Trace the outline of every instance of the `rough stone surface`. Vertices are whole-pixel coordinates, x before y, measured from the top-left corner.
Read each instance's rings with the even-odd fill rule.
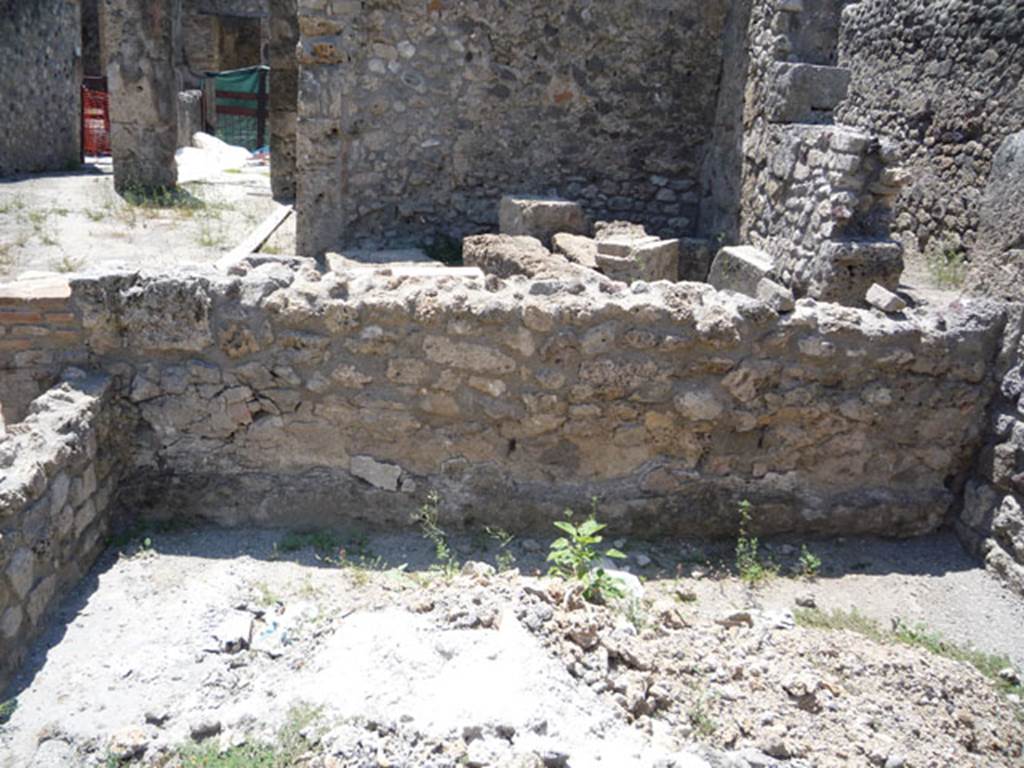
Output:
[[[0,122],[0,176],[29,172],[64,170],[78,164],[80,151],[81,19],[79,3],[61,0],[9,0],[0,6],[0,67],[5,116]]]
[[[575,279],[593,282],[601,279],[598,274],[558,253],[551,253],[537,238],[526,236],[502,235],[483,235],[466,238],[463,244],[463,261],[467,266],[478,267],[486,273],[505,278],[517,275],[536,278]]]
[[[805,301],[783,317],[761,302],[690,283],[623,284],[570,278],[422,277],[372,269],[333,274],[281,271],[269,263],[240,276],[204,279],[132,274],[75,279],[72,299],[96,361],[133,376],[131,391],[146,436],[124,494],[155,501],[154,515],[207,514],[224,523],[327,524],[345,513],[385,524],[406,522],[428,488],[443,492],[446,520],[463,523],[486,498],[489,522],[519,529],[544,524],[563,509],[600,495],[604,514],[624,529],[733,532],[736,500],[747,497],[759,505],[765,530],[915,534],[938,526],[954,496],[946,485],[965,472],[981,436],[992,384],[986,373],[1004,320],[998,307],[970,302],[943,310],[943,323],[922,310],[895,321],[864,311]],[[402,469],[398,492],[384,491],[353,476],[352,458],[361,456]],[[167,321],[159,312],[169,297],[185,297],[193,325]]]
[[[597,266],[597,241],[591,238],[582,236],[562,233],[555,235],[552,239],[552,248],[554,252],[562,255],[572,262],[595,270]]]
[[[110,97],[110,131],[116,189],[172,187],[177,181],[175,154],[178,144],[178,79],[175,67],[179,34],[181,0],[105,0],[105,31],[110,53],[107,72]]]
[[[516,192],[578,200],[592,219],[627,215],[648,224],[660,236],[677,237],[694,233],[699,197],[698,166],[711,133],[718,95],[722,31],[730,4],[724,0],[683,0],[669,9],[659,0],[637,0],[581,6],[569,0],[504,4],[482,0],[453,4],[411,2],[379,3],[366,8],[357,3],[301,0],[298,11],[304,20],[300,49],[299,198],[308,201],[298,218],[298,249],[307,256],[363,240],[419,243],[438,232],[456,238],[497,228],[493,201],[502,194]]]
[[[909,181],[894,201],[893,232],[909,251],[925,253],[956,249],[963,253],[971,251],[977,229],[981,192],[996,151],[1005,138],[1024,126],[1024,95],[1019,86],[1024,74],[1024,49],[1018,42],[1024,35],[1024,17],[1016,0],[935,0],[864,0],[846,5],[839,44],[839,63],[853,72],[849,95],[837,112],[838,119],[892,141],[895,164],[907,168]]]
[[[861,304],[868,289],[876,282],[895,290],[904,266],[900,246],[888,238],[892,196],[897,192],[903,177],[884,163],[878,143],[862,131],[832,126],[785,125],[768,127],[750,172],[744,238],[773,257],[775,278],[799,295],[854,305]]]
[[[900,296],[877,284],[875,284],[867,291],[866,300],[869,305],[887,313],[896,313],[901,312],[907,308],[907,304]]]
[[[985,448],[980,454],[977,469],[965,492],[962,512],[957,523],[957,530],[967,547],[984,559],[988,567],[999,575],[1020,594],[1024,595],[1024,452],[1024,305],[1018,304],[1012,306],[997,367],[1000,384],[996,398],[990,409],[992,421]]]
[[[850,71],[842,68],[804,63],[777,62],[773,70],[770,90],[766,100],[767,116],[770,121],[780,123],[811,123],[829,120],[834,109],[846,95],[850,80]]]
[[[991,174],[979,204],[979,226],[976,245],[971,252],[971,265],[967,280],[967,289],[976,295],[998,296],[1013,301],[1019,301],[1024,290],[1024,130],[1009,136],[1000,146],[993,159]]]
[[[539,240],[546,246],[550,247],[554,236],[560,233],[566,233],[572,235],[587,235],[588,231],[586,217],[581,206],[576,202],[547,198],[523,196],[506,196],[501,199],[499,209],[499,227],[502,234],[533,237]]]
[[[102,549],[109,520],[110,503],[126,461],[132,419],[115,397],[109,378],[71,369],[62,383],[32,403],[29,415],[17,428],[0,437],[0,524],[4,528],[0,553],[0,688],[4,687],[21,662],[31,642],[43,629],[47,612],[61,592],[76,584]]]
[[[270,29],[269,59],[271,70],[269,76],[270,103],[269,108],[269,123],[271,155],[271,187],[276,199],[291,199],[295,197],[296,141],[298,102],[298,61],[295,50],[299,40],[297,0],[269,0]]]
[[[713,262],[708,279],[709,284],[720,290],[729,290],[752,297],[757,296],[760,282],[771,274],[773,270],[772,260],[766,253],[750,246],[736,246],[721,249]]]
[[[790,312],[795,308],[795,299],[791,290],[768,278],[762,278],[757,285],[755,296],[779,313]]]

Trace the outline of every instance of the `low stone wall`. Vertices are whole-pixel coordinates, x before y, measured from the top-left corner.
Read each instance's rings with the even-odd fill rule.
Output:
[[[959,532],[967,547],[985,559],[986,565],[1001,576],[1017,591],[1024,595],[1024,304],[1012,307],[997,370],[1002,381],[991,409],[992,429],[988,443],[980,455],[975,476],[967,486],[963,511],[957,526]]]
[[[83,576],[104,546],[111,503],[132,434],[130,409],[125,409],[112,397],[110,377],[87,374],[72,368],[63,382],[36,400],[24,422],[0,433],[0,691],[23,660],[31,640],[41,632],[48,609]]]
[[[86,355],[79,319],[71,310],[70,300],[71,292],[67,280],[61,277],[0,284],[0,413],[9,424],[20,421],[24,416],[30,403],[53,384],[66,366],[83,361]]]
[[[449,523],[483,521],[521,528],[545,525],[566,506],[586,508],[594,496],[618,530],[734,534],[736,503],[750,498],[763,531],[909,535],[932,530],[942,522],[980,442],[993,383],[987,374],[1001,335],[1002,309],[987,303],[953,305],[940,316],[911,312],[905,320],[806,300],[782,318],[764,304],[690,283],[584,285],[577,281],[452,277],[414,278],[366,269],[324,276],[266,263],[241,277],[112,275],[73,281],[73,297],[95,364],[131,377],[130,397],[140,414],[135,470],[124,489],[134,509],[157,515],[195,514],[228,524],[324,525],[351,517],[402,525],[431,488],[442,492]]]

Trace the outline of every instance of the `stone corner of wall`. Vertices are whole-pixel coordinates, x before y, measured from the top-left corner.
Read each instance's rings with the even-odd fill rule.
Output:
[[[117,409],[110,375],[73,368],[66,370],[60,382],[31,403],[26,418],[0,435],[0,517],[5,532],[0,544],[0,688],[10,681],[34,638],[42,631],[48,611],[82,576],[102,550],[111,507],[124,456],[125,428],[111,416]]]

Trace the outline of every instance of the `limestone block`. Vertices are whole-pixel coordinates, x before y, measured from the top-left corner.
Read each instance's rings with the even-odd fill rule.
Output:
[[[386,491],[394,492],[398,491],[398,482],[402,473],[402,469],[396,465],[382,463],[368,456],[356,456],[351,458],[350,469],[351,473],[376,487]]]
[[[581,206],[574,202],[559,199],[527,196],[504,196],[500,202],[499,215],[500,232],[507,235],[535,237],[545,245],[551,245],[553,236],[559,233],[586,235],[588,230],[585,215]]]
[[[875,283],[871,287],[868,291],[866,296],[866,300],[868,304],[886,313],[896,313],[901,312],[907,308],[906,302],[896,294]]]
[[[569,261],[589,268],[596,269],[597,265],[596,257],[598,252],[597,241],[588,237],[564,233],[559,233],[554,236],[552,240],[553,251],[566,257]]]
[[[11,558],[5,571],[7,579],[15,593],[20,599],[24,599],[33,585],[35,577],[35,558],[31,550],[24,548],[16,551]]]
[[[572,263],[563,254],[552,253],[535,238],[526,236],[492,235],[481,235],[466,238],[463,243],[463,261],[469,267],[477,267],[486,273],[505,278],[517,275],[543,279],[582,279],[589,282],[600,280],[600,276],[591,269]]]
[[[756,298],[768,304],[772,309],[781,314],[793,311],[795,307],[795,299],[792,290],[768,278],[762,278],[757,285]]]
[[[827,241],[821,247],[811,266],[806,295],[821,301],[831,301],[851,306],[862,306],[868,291],[874,283],[892,292],[898,287],[904,266],[902,248],[898,243],[888,240],[845,240],[841,241]]]
[[[756,298],[760,281],[772,273],[772,261],[770,256],[759,249],[749,246],[729,246],[720,250],[713,263],[707,281],[718,290],[729,290]]]
[[[787,62],[776,62],[772,71],[770,88],[766,100],[766,109],[769,121],[780,123],[795,123],[818,122],[822,113],[829,113],[846,97],[852,73],[846,68]]]
[[[598,239],[597,250],[599,255],[610,256],[620,258],[626,258],[630,256],[631,252],[639,246],[658,242],[659,238],[647,235],[615,234]]]
[[[630,254],[630,258],[638,265],[640,279],[648,282],[665,281],[675,282],[678,278],[679,271],[680,245],[678,240],[666,240],[640,244],[634,248]]]

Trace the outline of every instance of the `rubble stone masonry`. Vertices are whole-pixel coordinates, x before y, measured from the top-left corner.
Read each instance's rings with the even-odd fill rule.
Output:
[[[78,164],[80,152],[81,20],[79,3],[65,0],[0,0],[0,91],[3,97],[0,124],[0,177],[18,173],[64,170]]]
[[[700,161],[714,124],[721,64],[722,33],[730,4],[724,0],[627,0],[616,3],[453,1],[348,2],[300,0],[299,161],[299,251],[312,257],[336,246],[370,240],[420,242],[436,233],[456,237],[496,229],[493,201],[503,194],[551,194],[581,201],[594,218],[628,218],[645,224],[656,234],[679,238],[696,230]]]

